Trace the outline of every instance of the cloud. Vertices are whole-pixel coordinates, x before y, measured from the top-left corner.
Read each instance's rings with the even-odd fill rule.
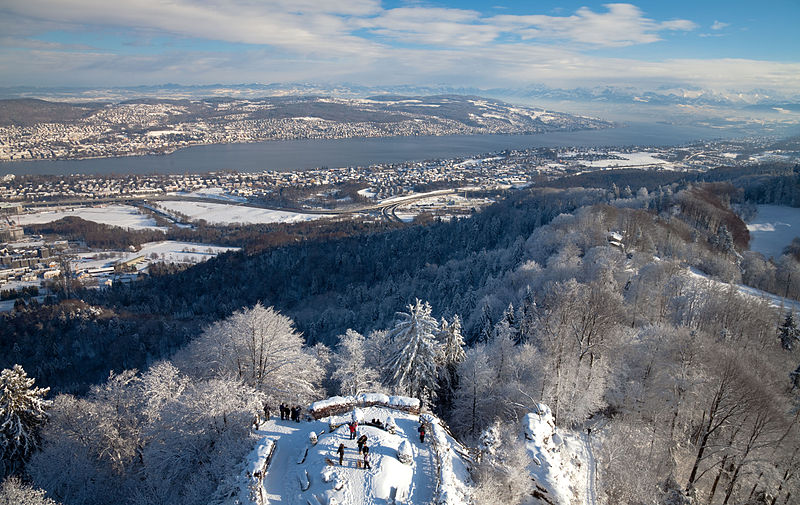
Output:
[[[357,0],[345,2],[320,2],[312,0],[267,0],[263,1],[241,0],[176,0],[169,2],[157,0],[140,0],[136,2],[110,2],[103,0],[72,0],[68,2],[57,0],[6,0],[2,9],[24,19],[59,25],[64,30],[80,30],[95,27],[117,27],[146,32],[151,31],[176,36],[247,44],[266,45],[302,53],[358,53],[370,50],[371,42],[350,34],[349,18],[372,15],[381,10],[377,0]]]
[[[649,44],[668,38],[670,33],[697,30],[697,24],[687,19],[654,20],[633,4],[609,3],[597,11],[584,7],[567,14],[518,15],[411,4],[386,10],[379,0],[355,0],[344,2],[309,0],[141,0],[114,3],[104,0],[4,0],[0,14],[0,85],[67,83],[77,85],[240,82],[347,81],[368,84],[453,84],[484,87],[525,86],[536,81],[562,87],[607,85],[657,86],[687,84],[713,88],[771,86],[787,90],[800,90],[800,64],[738,59],[667,59],[653,60],[604,57],[600,49]],[[99,33],[110,30],[136,40],[122,51],[98,43],[99,49],[38,41],[37,36],[51,31]],[[135,41],[148,41],[148,46],[137,49]],[[194,44],[210,41],[230,44]]]
[[[721,30],[730,25],[729,23],[721,22],[717,20],[715,20],[711,27],[712,30]]]
[[[696,24],[688,20],[673,20],[660,22],[644,17],[642,11],[633,4],[605,4],[607,12],[597,13],[586,7],[582,7],[571,16],[555,16],[537,15],[525,16],[501,15],[493,18],[494,22],[511,31],[517,31],[526,39],[546,39],[567,41],[606,47],[617,47],[650,43],[661,40],[660,31],[688,31],[696,28]]]

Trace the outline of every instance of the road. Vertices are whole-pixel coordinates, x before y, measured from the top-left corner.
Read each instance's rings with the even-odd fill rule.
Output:
[[[191,196],[169,195],[151,195],[139,197],[126,196],[110,197],[88,200],[84,199],[64,200],[49,202],[31,202],[23,204],[28,208],[60,206],[72,206],[116,203],[143,206],[152,201],[169,200],[188,201],[242,206],[287,212],[324,215],[346,215],[378,211],[388,220],[398,222],[402,221],[396,216],[396,210],[399,206],[408,204],[415,201],[435,196],[442,196],[460,193],[458,189],[450,189],[410,195],[405,197],[399,197],[369,205],[336,209],[314,209],[290,207],[280,207],[254,203],[229,201],[219,199]]]

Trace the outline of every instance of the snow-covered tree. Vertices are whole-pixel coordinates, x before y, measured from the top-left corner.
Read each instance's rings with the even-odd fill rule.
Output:
[[[343,395],[354,395],[371,390],[378,377],[377,371],[367,365],[365,357],[365,338],[359,333],[349,328],[345,334],[339,337],[339,344],[333,358],[333,370],[332,378],[339,383],[339,393]]]
[[[295,330],[292,320],[275,311],[272,307],[266,308],[259,303],[252,308],[238,311],[226,319],[213,324],[197,339],[190,344],[175,360],[181,368],[198,377],[231,376],[265,393],[272,403],[289,397],[293,401],[307,401],[315,396],[323,372],[313,355],[304,347],[302,338]]]
[[[0,505],[58,505],[57,502],[47,497],[45,491],[31,487],[30,485],[25,484],[16,477],[8,477],[0,486]]]
[[[455,315],[452,322],[448,322],[446,319],[442,318],[440,328],[437,337],[442,347],[442,365],[440,370],[439,385],[437,394],[439,401],[439,405],[442,409],[447,410],[451,408],[455,391],[458,385],[458,366],[465,359],[464,342],[461,332],[461,323],[460,316]]]
[[[528,476],[522,475],[520,470],[528,468],[530,464],[530,457],[518,430],[511,425],[500,425],[499,421],[486,429],[481,437],[480,452],[480,457],[473,471],[476,486],[474,493],[476,503],[491,505],[495,504],[512,505],[522,503],[525,499],[530,497],[533,486],[533,482]]]
[[[800,339],[800,331],[793,320],[793,316],[790,310],[787,314],[784,322],[778,329],[779,336],[783,349],[791,351],[793,348],[796,340]]]
[[[456,366],[464,360],[465,356],[464,348],[465,344],[462,334],[462,326],[460,317],[457,314],[450,323],[443,318],[441,322],[440,330],[438,333],[438,338],[442,345],[442,361],[445,366]]]
[[[418,398],[422,401],[428,400],[434,393],[438,378],[439,365],[441,361],[442,346],[437,341],[435,335],[438,331],[438,323],[431,315],[431,305],[418,299],[414,304],[409,304],[407,313],[398,313],[398,319],[389,334],[392,350],[384,364],[386,370],[390,370],[389,384],[399,393]]]
[[[5,369],[0,372],[0,476],[15,471],[30,455],[39,445],[39,429],[47,419],[47,411],[53,402],[44,399],[45,395],[49,392],[49,388],[41,388],[33,386],[35,379],[28,377],[21,365],[14,365],[13,369]]]
[[[484,303],[478,325],[478,334],[476,340],[478,342],[484,343],[488,342],[491,337],[492,324],[490,307]]]
[[[453,405],[453,414],[450,424],[457,433],[475,438],[480,432],[497,415],[493,408],[494,402],[490,394],[494,373],[490,366],[485,346],[480,344],[466,351],[465,359],[458,367],[459,384],[455,394]]]

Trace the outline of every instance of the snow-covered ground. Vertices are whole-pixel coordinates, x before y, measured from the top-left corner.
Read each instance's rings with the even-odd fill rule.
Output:
[[[230,204],[203,202],[175,201],[159,201],[156,206],[168,213],[175,212],[188,216],[191,221],[203,220],[212,224],[259,224],[283,222],[299,222],[325,218],[332,216],[320,214],[307,214],[273,210]]]
[[[800,236],[800,209],[785,206],[773,205],[758,205],[758,215],[747,226],[750,233],[750,249],[760,253],[767,257],[779,258],[784,248],[789,245],[794,238]]]
[[[226,193],[223,188],[202,188],[204,189],[199,189],[192,192],[174,193],[176,195],[200,198],[205,198],[233,202],[242,202],[246,201],[246,198]]]
[[[594,463],[590,447],[580,432],[569,430],[562,431],[556,428],[550,409],[547,405],[538,404],[538,413],[534,412],[527,414],[523,420],[523,428],[526,440],[526,447],[532,460],[528,469],[535,482],[538,491],[548,497],[550,502],[565,505],[594,504],[594,480],[590,470]]]
[[[336,416],[315,421],[298,423],[273,419],[261,424],[259,434],[275,441],[275,450],[262,487],[264,503],[295,505],[370,505],[400,503],[427,504],[436,502],[438,477],[437,458],[431,438],[420,444],[417,434],[419,416],[381,407],[359,408],[364,420],[379,419],[384,423],[392,416],[398,428],[394,434],[376,427],[360,424],[357,436],[366,435],[371,469],[361,468],[358,462],[364,459],[358,455],[356,440],[350,440],[347,424],[340,425],[331,432],[331,426],[348,421],[350,416]],[[450,465],[451,473],[455,480],[468,479],[463,466]],[[409,448],[412,457],[410,463],[402,463],[398,458],[398,450],[403,445]],[[340,466],[337,450],[341,443],[345,446],[343,461]],[[309,435],[313,432],[317,437],[316,444],[311,443]]]
[[[155,220],[150,216],[141,213],[138,208],[128,205],[100,205],[100,206],[65,208],[60,208],[15,216],[15,219],[19,225],[39,224],[52,222],[70,216],[78,217],[85,220],[108,225],[121,227],[132,230],[150,229],[167,230],[162,227],[158,227]]]
[[[743,295],[767,301],[771,305],[778,308],[786,308],[796,312],[800,311],[800,302],[793,300],[748,286],[738,284],[736,287],[739,293]],[[723,288],[729,287],[729,284],[710,278],[705,274],[693,268],[689,268],[686,273],[698,282],[718,285]]]
[[[183,263],[194,264],[203,262],[217,255],[225,252],[239,250],[239,248],[175,241],[157,241],[143,244],[139,251],[107,251],[103,253],[84,253],[72,264],[75,271],[112,266],[117,263],[127,261],[142,256],[147,260],[138,265],[138,269],[144,269],[152,261],[161,261],[169,263]]]
[[[662,159],[654,157],[653,153],[643,152],[624,153],[618,152],[609,152],[609,154],[623,159],[606,159],[587,161],[581,161],[582,165],[590,167],[607,169],[616,168],[621,168],[637,166],[648,166],[657,165],[664,169],[672,166],[670,163]]]
[[[407,200],[413,200],[418,199],[422,197],[439,195],[446,194],[453,191],[449,189],[443,190],[436,190],[428,192],[422,193],[412,193],[404,195],[398,196],[393,197],[381,200],[381,204],[400,202]]]

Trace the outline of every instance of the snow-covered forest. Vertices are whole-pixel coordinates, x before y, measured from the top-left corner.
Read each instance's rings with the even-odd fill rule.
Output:
[[[774,188],[775,180],[729,177],[733,182],[656,184],[636,190],[612,183],[597,189],[527,189],[470,218],[371,235],[278,248],[257,255],[229,254],[181,272],[54,306],[43,335],[30,329],[22,312],[2,322],[19,339],[10,359],[25,366],[3,371],[0,425],[5,472],[25,479],[6,481],[2,493],[27,493],[40,503],[226,503],[240,464],[255,442],[249,425],[265,403],[303,405],[328,396],[377,392],[412,396],[448,423],[458,439],[476,453],[473,469],[475,503],[540,503],[523,468],[532,464],[524,450],[523,419],[546,403],[559,429],[591,432],[597,466],[597,502],[609,504],[788,504],[800,497],[800,378],[799,333],[789,299],[800,299],[800,263],[792,250],[774,262],[747,250],[748,233],[741,216],[750,211],[755,187]],[[59,394],[35,388],[24,372]],[[74,373],[81,355],[93,369]],[[140,325],[122,314],[150,315]],[[29,398],[37,407],[21,408],[17,398]]]

